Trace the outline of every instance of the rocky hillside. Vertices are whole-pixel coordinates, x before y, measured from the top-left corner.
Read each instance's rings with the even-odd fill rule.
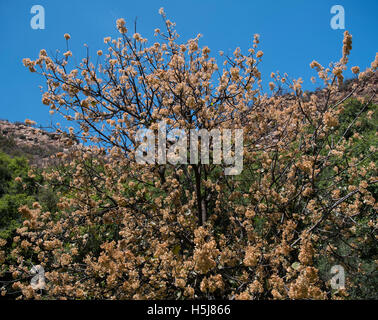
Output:
[[[26,125],[26,124],[18,122],[13,123],[4,120],[0,120],[0,150],[12,156],[24,156],[28,158],[31,164],[41,167],[49,163],[51,155],[65,150],[65,139],[59,134]]]

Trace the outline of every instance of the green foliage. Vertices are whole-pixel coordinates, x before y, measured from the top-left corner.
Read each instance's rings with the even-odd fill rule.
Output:
[[[0,151],[0,237],[6,239],[10,238],[15,229],[21,225],[21,218],[17,208],[25,204],[30,205],[36,200],[36,195],[38,191],[37,183],[38,179],[28,177],[29,166],[26,159],[21,157],[16,157],[12,158],[8,155]],[[16,176],[22,179],[19,182],[15,181]]]
[[[348,299],[377,299],[378,274],[376,266],[378,255],[374,226],[369,226],[367,216],[369,215],[373,217],[376,214],[371,207],[364,205],[359,209],[365,213],[354,218],[354,225],[356,229],[356,235],[345,241],[340,237],[336,237],[332,242],[335,251],[332,258],[327,255],[319,257],[317,264],[321,277],[325,280],[331,279],[330,271],[331,267],[336,264],[340,264],[345,268],[346,284],[349,295]],[[377,148],[377,122],[378,124],[377,106],[373,104],[363,104],[355,99],[349,99],[345,104],[344,109],[339,119],[339,125],[331,139],[336,142],[343,138],[350,142],[348,148],[344,151],[348,156],[345,161],[350,162],[352,158],[358,159],[357,164],[357,168],[361,168],[367,164],[373,162],[377,167],[377,153],[372,151],[372,147]],[[368,189],[376,200],[378,191],[377,185],[371,185]],[[323,173],[332,180],[332,167]],[[359,239],[371,239],[361,245]],[[351,177],[345,173],[342,178],[347,180]],[[368,173],[365,178],[370,178]],[[352,248],[357,248],[357,250],[352,250]]]

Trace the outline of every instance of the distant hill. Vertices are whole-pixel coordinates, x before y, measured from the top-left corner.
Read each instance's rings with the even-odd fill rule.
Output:
[[[64,139],[62,135],[26,125],[24,123],[18,122],[13,123],[5,120],[0,120],[0,151],[4,152],[11,156],[23,156],[27,158],[31,165],[35,165],[42,168],[50,162],[50,156],[58,152],[64,151],[66,138]]]

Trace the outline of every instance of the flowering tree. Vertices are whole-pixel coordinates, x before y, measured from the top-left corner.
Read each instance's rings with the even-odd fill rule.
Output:
[[[124,19],[117,19],[118,39],[104,38],[108,53],[99,50],[94,61],[89,54],[75,67],[71,67],[72,53],[69,49],[61,58],[50,58],[44,49],[36,60],[24,59],[25,66],[45,77],[47,86],[42,99],[43,103],[72,123],[67,136],[86,142],[86,147],[75,147],[56,155],[62,165],[43,173],[47,183],[65,186],[56,212],[45,212],[37,201],[32,207],[23,206],[19,210],[25,220],[16,237],[8,263],[15,280],[12,290],[20,290],[25,298],[41,298],[40,291],[33,290],[29,282],[31,264],[39,264],[45,268],[46,288],[43,294],[51,298],[91,299],[96,298],[126,299],[203,298],[251,299],[264,298],[285,299],[345,297],[347,290],[332,291],[327,280],[319,276],[319,259],[326,257],[328,264],[348,264],[338,247],[341,240],[359,258],[360,250],[375,241],[376,218],[374,214],[377,176],[373,145],[356,156],[361,136],[353,129],[361,125],[362,114],[368,122],[376,116],[370,107],[376,102],[374,88],[368,86],[378,65],[378,55],[369,69],[361,73],[357,66],[351,69],[359,78],[347,91],[340,90],[351,47],[351,34],[345,33],[341,60],[327,69],[314,60],[311,64],[324,84],[324,89],[312,94],[302,92],[300,79],[291,81],[287,75],[272,74],[271,94],[263,94],[258,65],[263,55],[257,48],[259,36],[255,35],[251,49],[244,55],[238,47],[232,56],[220,56],[224,66],[218,66],[208,47],[199,48],[199,36],[180,45],[174,26],[161,9],[166,31],[154,30],[158,41],[149,47],[147,40],[137,33],[130,37]],[[136,151],[141,142],[136,137],[139,129],[144,128],[156,133],[160,121],[166,122],[168,132],[177,129],[244,129],[243,172],[239,175],[225,175],[223,169],[229,164],[209,162],[161,164],[154,161],[143,164],[136,162]],[[346,123],[340,124],[347,103],[362,87],[367,97],[358,102],[359,110]],[[70,36],[65,34],[68,49]],[[212,149],[210,160],[216,157]],[[280,94],[285,87],[289,93]]]

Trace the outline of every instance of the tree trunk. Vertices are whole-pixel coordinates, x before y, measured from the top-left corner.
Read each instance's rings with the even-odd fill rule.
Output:
[[[195,175],[196,187],[197,205],[198,217],[199,225],[201,226],[206,222],[207,218],[207,212],[206,203],[205,199],[202,198],[201,189],[201,172],[199,164],[194,166]]]

